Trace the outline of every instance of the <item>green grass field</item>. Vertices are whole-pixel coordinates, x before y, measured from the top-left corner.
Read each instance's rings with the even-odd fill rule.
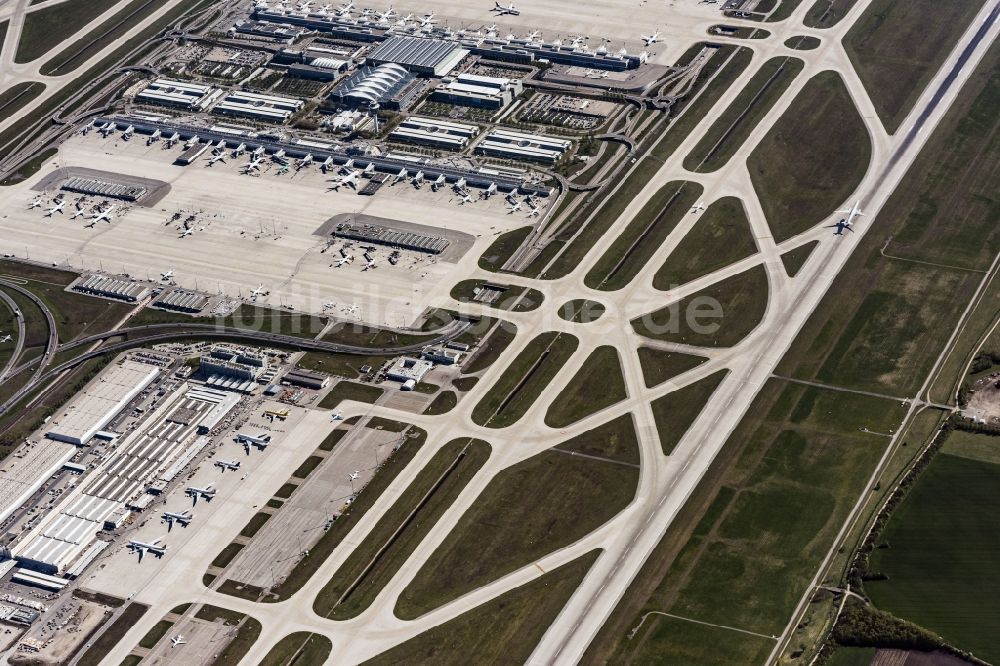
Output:
[[[16,84],[3,91],[0,95],[0,120],[4,120],[11,116],[41,94],[45,90],[45,85],[40,82],[29,81]]]
[[[800,246],[781,255],[781,259],[786,272],[789,277],[795,277],[806,262],[814,249],[818,245],[818,241],[811,241]]]
[[[332,375],[355,379],[361,376],[360,369],[366,365],[377,368],[383,365],[390,357],[382,356],[366,356],[313,351],[307,351],[296,365],[301,368],[327,373]]]
[[[215,659],[211,666],[237,666],[259,637],[263,627],[260,622],[251,616],[244,616],[245,618],[239,626],[235,637]]]
[[[545,424],[554,428],[565,427],[626,398],[627,392],[616,347],[606,345],[596,348],[588,357],[583,366],[576,374],[567,386],[552,402],[545,416]]]
[[[63,75],[76,69],[107,46],[120,38],[136,25],[162,7],[162,3],[152,0],[133,0],[126,7],[115,14],[107,21],[71,44],[41,66],[40,73],[45,76]]]
[[[474,374],[486,369],[493,363],[515,338],[517,330],[516,325],[502,320],[493,330],[474,353],[473,358],[463,367],[462,374]]]
[[[933,0],[874,0],[844,38],[844,46],[888,131],[894,133],[919,96],[983,5],[976,0],[954,0],[944,3]],[[933,13],[934,21],[926,20]]]
[[[446,413],[450,411],[456,406],[458,401],[456,392],[449,390],[440,392],[422,413],[429,415],[437,415]]]
[[[16,63],[27,63],[41,57],[57,46],[91,21],[116,4],[119,0],[71,0],[67,2],[28,13],[25,17],[21,35],[14,58]]]
[[[480,279],[468,279],[460,282],[453,287],[450,293],[451,297],[460,302],[474,302],[476,288],[488,283],[503,287],[507,290],[490,306],[502,310],[511,310],[517,312],[529,311],[536,309],[542,304],[544,297],[542,293],[534,289],[525,287],[505,285]]]
[[[514,252],[528,236],[532,232],[533,226],[526,226],[500,235],[481,256],[478,262],[479,267],[485,270],[496,272],[500,271],[501,266],[512,256]]]
[[[910,396],[922,383],[983,275],[946,267],[951,265],[984,270],[1000,248],[1000,230],[995,223],[1000,210],[996,175],[1000,166],[1000,119],[994,111],[1000,99],[1000,46],[992,46],[886,205],[780,365],[778,373],[806,379],[818,378],[850,386]],[[963,339],[963,348],[955,357],[962,360],[975,344],[975,339]],[[960,372],[957,361],[942,382],[952,384]],[[995,309],[983,304],[989,319]],[[891,238],[885,256],[880,251]],[[942,263],[931,267],[917,262]]]
[[[766,273],[763,267],[758,266],[714,284],[699,292],[654,312],[632,320],[631,324],[636,332],[646,337],[659,340],[708,347],[728,347],[736,344],[754,329],[762,319],[766,309],[768,298],[768,287]]]
[[[638,354],[646,387],[650,388],[658,385],[678,375],[699,365],[709,359],[704,357],[688,355],[674,352],[667,352],[645,347],[639,347]]]
[[[728,108],[719,115],[690,153],[684,158],[683,166],[690,171],[707,172],[715,171],[724,165],[740,147],[755,127],[782,95],[804,66],[804,62],[796,58],[776,57],[765,62],[744,87]]]
[[[657,564],[658,570],[646,567],[630,588],[629,613],[612,621],[590,653],[612,663],[688,663],[697,664],[762,663],[774,645],[774,640],[713,627],[693,626],[686,619],[727,626],[767,636],[779,635],[855,500],[861,495],[871,472],[889,440],[861,429],[884,432],[898,426],[905,410],[892,401],[817,389],[772,379],[726,445],[722,466],[708,475],[713,479],[707,500],[684,533],[667,536],[682,545],[672,558]],[[650,615],[632,639],[626,638],[645,612],[662,611],[684,619]]]
[[[627,204],[636,197],[677,147],[711,109],[725,91],[748,66],[752,58],[751,50],[724,45],[705,64],[690,96],[679,101],[670,111],[675,117],[666,131],[659,135],[649,134],[641,138],[641,142],[655,140],[647,157],[639,160],[627,177],[612,190],[608,196],[589,199],[559,231],[554,242],[543,253],[543,260],[534,262],[525,274],[536,275],[540,272],[543,264],[569,243],[552,267],[539,276],[546,279],[563,277],[576,267],[588,250],[595,245]],[[572,236],[584,219],[596,210],[596,214],[580,235],[571,241]]]
[[[166,323],[186,323],[215,325],[259,331],[270,332],[299,337],[313,338],[322,331],[327,319],[306,314],[285,312],[277,309],[243,304],[233,313],[224,317],[193,317],[182,314],[148,308],[142,310],[130,320],[129,325],[136,326]],[[340,342],[331,334],[323,338]]]
[[[671,110],[675,115],[680,114],[673,122],[668,130],[651,149],[650,156],[655,161],[663,161],[669,158],[699,122],[707,116],[726,90],[736,82],[752,61],[753,53],[750,49],[728,45],[722,45],[703,68],[699,78],[702,82],[700,94],[696,99],[686,98]]]
[[[671,181],[659,189],[630,221],[623,231],[611,242],[607,250],[594,265],[585,277],[585,284],[590,288],[611,291],[620,289],[630,283],[703,193],[702,185],[681,181]]]
[[[704,212],[692,228],[683,238],[653,277],[654,289],[669,290],[726,266],[755,253],[757,248],[742,202],[737,197],[725,197],[712,203]]]
[[[372,385],[362,384],[341,380],[324,397],[317,406],[322,409],[335,409],[343,400],[352,400],[370,403],[376,402],[383,394],[383,389]]]
[[[83,336],[108,330],[128,313],[133,306],[65,291],[65,287],[77,277],[76,273],[0,259],[0,274],[19,277],[27,281],[23,286],[39,297],[53,313],[61,343]],[[44,331],[45,322],[43,317],[39,323],[40,331]],[[44,345],[46,335],[42,332],[40,342]],[[32,304],[31,311],[38,312]]]
[[[721,370],[694,383],[652,401],[651,405],[662,450],[665,455],[670,455],[673,450],[710,399],[715,390],[728,373],[728,370]]]
[[[535,337],[510,364],[498,380],[484,395],[473,409],[472,418],[476,424],[497,428],[505,427],[517,422],[534,403],[578,347],[578,339],[567,333],[548,332]]]
[[[994,629],[1000,622],[1000,600],[994,592],[1000,584],[1000,572],[996,565],[1000,555],[1000,545],[996,537],[1000,529],[1000,459],[997,455],[1000,438],[952,432],[942,450],[921,474],[908,494],[889,519],[880,540],[889,546],[875,550],[870,559],[872,571],[887,574],[889,581],[867,581],[864,589],[878,607],[941,635],[946,641],[989,662],[1000,660],[1000,637]],[[993,457],[993,462],[983,461],[982,457]]]
[[[456,439],[443,446],[421,471],[384,516],[336,572],[314,600],[313,608],[317,614],[339,620],[354,617],[367,608],[375,597],[398,570],[489,457],[491,449],[488,443],[480,440]]]
[[[269,652],[261,662],[259,666],[284,666],[322,664],[329,656],[333,648],[332,642],[326,636],[307,632],[296,632],[281,639]]]
[[[638,445],[630,415],[626,415],[555,447],[507,468],[495,476],[399,597],[395,610],[397,617],[411,619],[533,561],[586,535],[622,510],[632,499],[638,479]],[[612,462],[570,455],[566,451],[609,458]]]
[[[854,191],[866,172],[871,156],[871,145],[866,129],[839,75],[827,70],[810,79],[788,108],[750,155],[747,163],[751,178],[775,240],[779,243],[826,220]]]
[[[563,304],[558,310],[558,315],[562,319],[576,323],[590,323],[600,318],[606,310],[605,305],[599,302],[593,301],[586,299],[574,299]]]
[[[546,573],[528,584],[512,589],[493,600],[423,633],[365,662],[365,666],[389,666],[423,664],[453,665],[478,664],[525,664],[543,635],[579,585],[600,551],[593,551],[569,563]]]
[[[856,4],[857,0],[816,0],[804,18],[803,23],[808,27],[824,29],[832,27],[837,24],[850,9]]]

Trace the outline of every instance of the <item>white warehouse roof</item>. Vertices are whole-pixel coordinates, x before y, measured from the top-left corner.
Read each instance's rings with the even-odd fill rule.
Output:
[[[64,410],[51,421],[46,437],[78,445],[86,444],[97,432],[101,430],[137,395],[156,378],[160,371],[156,367],[130,360],[126,360],[102,373],[85,387]]]

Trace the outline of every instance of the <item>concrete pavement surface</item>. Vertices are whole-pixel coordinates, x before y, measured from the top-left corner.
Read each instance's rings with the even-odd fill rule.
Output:
[[[161,562],[143,562],[144,573],[127,583],[136,600],[152,606],[102,662],[115,666],[165,613],[180,603],[205,602],[250,614],[264,625],[262,635],[241,663],[255,665],[278,640],[296,630],[328,635],[335,645],[327,664],[358,663],[478,606],[598,547],[603,552],[532,654],[531,664],[576,664],[744,415],[811,313],[816,308],[910,165],[999,31],[995,2],[986,3],[894,136],[885,131],[840,42],[872,0],[860,0],[832,30],[814,30],[801,24],[812,3],[804,2],[784,21],[767,25],[770,38],[740,43],[755,52],[744,81],[772,56],[789,55],[804,60],[805,67],[723,168],[708,174],[688,172],[679,164],[716,118],[739,94],[742,85],[733,85],[622,212],[604,237],[616,238],[663,184],[676,179],[702,184],[706,204],[729,195],[743,200],[758,249],[755,255],[667,292],[652,288],[653,274],[699,218],[687,214],[626,288],[611,293],[587,288],[583,277],[602,257],[608,242],[596,244],[566,278],[546,281],[504,275],[504,282],[537,288],[546,298],[539,311],[502,314],[519,327],[517,337],[454,410],[443,416],[412,415],[386,406],[346,403],[337,410],[346,416],[371,415],[407,421],[428,431],[428,442],[300,591],[282,603],[260,604],[207,590],[201,580],[212,559],[274,488],[302,460],[306,449],[288,449],[269,460],[267,482],[240,486],[211,509],[213,513]],[[392,611],[400,594],[498,472],[518,462],[624,414],[631,414],[639,437],[641,470],[635,498],[620,514],[580,540],[411,621],[398,620]],[[835,236],[821,225],[776,244],[747,172],[746,159],[811,77],[830,68],[840,73],[872,139],[871,164],[851,200],[860,199],[867,215],[849,236]],[[336,622],[317,616],[312,609],[315,596],[442,445],[465,435],[490,441],[494,452],[368,608],[355,619]],[[730,348],[705,349],[646,340],[633,331],[628,322],[755,266],[764,266],[770,295],[763,320],[744,340]],[[531,8],[531,21],[558,30],[596,34],[610,30],[620,39],[662,20],[668,45],[656,57],[670,63],[719,19],[717,9],[690,1],[622,13],[625,0],[603,0],[589,17],[568,10],[567,0],[542,0]],[[516,424],[503,429],[481,428],[470,419],[473,407],[533,337],[548,330],[570,332],[580,340],[579,348],[542,396]],[[619,350],[628,398],[567,427],[551,428],[543,422],[549,404],[566,387],[594,348],[611,343]],[[651,401],[721,370],[730,371],[672,454],[663,456],[650,406]],[[700,354],[709,361],[651,389],[646,389],[637,352],[639,345]],[[419,304],[452,308],[471,314],[497,314],[488,307],[454,302],[447,294],[455,276],[497,279],[476,266],[478,245],[448,275],[448,282],[421,293]],[[555,314],[560,305],[578,297],[600,302],[608,309],[598,321],[586,324],[569,323]],[[779,255],[816,240],[818,244],[795,278],[787,277]],[[794,35],[813,35],[823,40],[815,51],[791,51],[783,43]],[[442,14],[470,20],[483,12],[470,6],[439,2]],[[313,441],[327,415],[320,413],[303,425],[303,440]],[[396,3],[397,11],[428,11],[436,2]],[[624,17],[601,24],[614,9]]]

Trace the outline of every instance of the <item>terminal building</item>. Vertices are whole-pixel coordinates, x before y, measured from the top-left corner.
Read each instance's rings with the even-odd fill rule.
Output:
[[[429,117],[412,116],[403,120],[390,134],[390,139],[396,141],[456,150],[460,150],[467,146],[470,140],[478,134],[479,128],[475,125],[460,123]]]
[[[210,299],[203,294],[196,292],[176,288],[162,294],[153,304],[155,307],[184,313],[193,314],[200,312],[208,306]]]
[[[200,111],[208,107],[222,92],[209,86],[190,82],[159,78],[150,83],[136,95],[135,102],[142,104],[149,104],[179,108],[190,111]]]
[[[171,393],[157,409],[148,425],[129,434],[104,461],[71,490],[62,496],[62,501],[33,527],[22,534],[10,549],[11,555],[24,567],[49,574],[79,575],[83,569],[103,548],[96,535],[102,530],[121,525],[132,511],[141,511],[154,499],[151,494],[177,476],[209,442],[208,437],[198,436],[199,426],[211,420],[218,422],[220,415],[228,412],[239,402],[239,397],[200,389],[182,390]],[[61,578],[50,581],[57,586]]]
[[[567,140],[520,132],[503,128],[495,128],[476,146],[476,152],[484,155],[521,160],[537,161],[552,164],[558,161],[571,146],[571,141]]]
[[[73,291],[106,298],[132,303],[137,303],[150,295],[150,288],[144,284],[126,280],[99,275],[85,275],[72,287]]]
[[[66,408],[59,412],[48,424],[47,438],[80,446],[85,445],[137,396],[156,379],[160,371],[157,367],[127,359],[102,373],[85,387]]]
[[[279,123],[287,122],[291,115],[303,108],[304,102],[298,99],[272,95],[240,91],[232,91],[222,101],[213,108],[213,113],[234,116]]]
[[[300,368],[296,368],[284,374],[283,381],[289,384],[315,390],[319,390],[326,387],[330,381],[330,376],[326,374],[305,369]]]
[[[457,105],[497,110],[504,108],[512,102],[522,91],[522,84],[520,80],[501,77],[485,76],[465,73],[446,80],[442,85],[435,89],[431,97],[432,101],[444,102]]]
[[[206,378],[206,385],[220,389],[243,393],[250,393],[254,391],[258,379],[268,366],[262,357],[226,347],[215,347],[209,355],[200,357],[199,370]]]
[[[370,51],[367,57],[367,64],[378,65],[390,63],[397,64],[418,75],[440,77],[445,76],[455,68],[462,59],[470,52],[456,42],[447,40],[404,36],[392,36],[387,39]]]
[[[362,67],[342,81],[331,93],[329,100],[345,106],[367,108],[376,103],[384,108],[394,110],[406,110],[416,101],[423,87],[412,74],[400,65],[388,63],[377,66],[368,66]]]

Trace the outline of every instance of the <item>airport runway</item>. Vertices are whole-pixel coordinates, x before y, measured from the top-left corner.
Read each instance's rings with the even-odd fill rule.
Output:
[[[670,160],[626,209],[604,238],[613,238],[664,183],[679,178],[703,184],[706,202],[734,194],[744,201],[758,246],[758,254],[668,293],[652,289],[652,275],[694,222],[685,218],[627,288],[612,293],[590,290],[582,280],[606,247],[597,245],[569,276],[553,282],[511,277],[508,282],[533,286],[546,296],[540,311],[503,314],[519,326],[517,338],[459,405],[445,417],[414,416],[384,407],[347,403],[341,412],[401,418],[428,430],[428,443],[369,511],[368,516],[331,555],[298,594],[279,604],[257,604],[204,589],[199,580],[232,528],[220,520],[191,535],[191,542],[162,565],[158,582],[137,589],[136,599],[153,606],[106,658],[105,664],[117,664],[162,615],[180,602],[203,601],[248,613],[264,624],[264,632],[241,663],[255,665],[280,638],[293,631],[315,631],[329,636],[335,645],[327,664],[357,663],[519,586],[597,546],[604,551],[530,658],[533,664],[576,664],[747,410],[796,335],[823,297],[909,166],[998,32],[994,5],[987,6],[959,42],[895,136],[886,135],[839,42],[871,0],[861,0],[834,29],[813,32],[800,24],[811,3],[802,3],[789,20],[767,26],[773,36],[748,45],[758,53],[744,81],[771,55],[790,54],[807,62],[804,70],[723,169],[710,174],[692,174]],[[396,598],[493,478],[502,469],[625,413],[632,413],[640,440],[641,472],[636,498],[620,515],[578,541],[410,622],[401,621],[392,614]],[[873,139],[871,165],[857,193],[867,214],[852,237],[833,237],[828,229],[816,228],[779,244],[773,241],[744,164],[747,157],[812,75],[830,68],[840,71]],[[332,622],[314,615],[311,600],[443,443],[462,436],[478,437],[493,443],[493,454],[366,611],[350,621]],[[696,350],[710,360],[660,386],[646,390],[636,350],[640,343],[683,350],[685,346],[649,343],[632,332],[628,320],[756,265],[765,266],[771,294],[763,322],[744,341],[729,349]],[[568,330],[580,339],[580,347],[541,398],[515,425],[498,431],[474,425],[469,416],[481,396],[535,335],[546,330]],[[621,353],[628,398],[571,426],[554,430],[543,423],[550,400],[569,382],[593,348],[614,342]],[[731,371],[671,456],[662,455],[649,402],[723,368]],[[555,308],[573,298],[590,298],[610,307],[597,323],[578,325],[557,318]],[[795,279],[785,276],[779,254],[814,240],[820,243]],[[789,36],[818,33],[824,41],[816,51],[792,52],[782,45]],[[709,114],[674,153],[682,157],[695,145],[715,117]],[[244,485],[242,503],[259,502],[267,494]],[[224,504],[222,513],[231,524],[241,524],[239,508]],[[724,108],[741,90],[738,84],[725,93],[715,107]],[[433,304],[455,307],[453,302],[440,292]],[[468,265],[470,277],[493,276]],[[558,0],[545,0],[543,7],[561,6]],[[479,306],[463,305],[460,310],[477,312]],[[287,470],[272,470],[276,479]]]

